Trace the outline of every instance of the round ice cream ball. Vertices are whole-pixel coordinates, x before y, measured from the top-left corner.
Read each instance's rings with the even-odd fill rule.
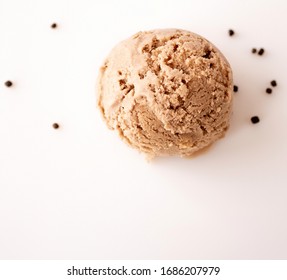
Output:
[[[190,156],[195,152],[211,144],[218,139],[224,136],[229,124],[232,102],[232,72],[229,64],[220,51],[206,39],[194,33],[177,29],[164,29],[145,32],[140,32],[115,46],[101,67],[98,79],[98,105],[109,128],[117,130],[122,138],[131,146],[151,156],[166,155],[175,155]]]

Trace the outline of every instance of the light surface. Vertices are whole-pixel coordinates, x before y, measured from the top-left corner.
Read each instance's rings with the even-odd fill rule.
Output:
[[[280,259],[287,258],[287,102],[286,1],[222,1],[182,1],[89,1],[85,0],[73,1],[0,0],[0,259]],[[226,136],[205,153],[193,159],[161,158],[148,163],[141,154],[122,143],[114,132],[107,129],[96,109],[95,86],[98,69],[111,48],[119,41],[141,30],[172,27],[186,29],[203,35],[221,49],[232,65],[235,83],[240,89],[235,95],[231,128]],[[271,95],[264,93],[273,78],[279,83]],[[266,49],[262,57],[250,53],[253,47]],[[252,115],[258,115],[262,121],[255,125],[250,122]],[[3,86],[6,80],[14,81],[12,88]],[[57,131],[51,127],[55,121],[61,126]],[[234,28],[235,36],[229,37],[227,31]],[[58,28],[50,29],[52,22],[58,23]]]

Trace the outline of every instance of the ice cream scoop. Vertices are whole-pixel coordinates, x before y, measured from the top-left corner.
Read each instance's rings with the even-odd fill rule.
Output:
[[[126,143],[150,156],[171,155],[191,156],[195,152],[211,144],[218,139],[224,136],[229,124],[232,105],[232,91],[233,85],[231,68],[225,57],[214,45],[204,38],[192,32],[176,29],[163,29],[137,33],[128,39],[121,42],[113,48],[100,70],[97,83],[98,105],[109,128],[117,130]]]

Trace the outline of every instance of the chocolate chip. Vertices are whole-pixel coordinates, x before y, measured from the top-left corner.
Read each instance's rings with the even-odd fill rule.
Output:
[[[238,92],[238,86],[234,85],[233,87],[233,91],[236,92]]]
[[[5,86],[8,87],[10,87],[14,84],[9,80],[5,82]]]
[[[263,55],[264,53],[264,49],[262,48],[258,51],[258,55]]]
[[[257,51],[257,49],[256,48],[252,48],[251,52],[252,50],[252,53],[256,53]]]
[[[254,116],[252,117],[251,118],[251,122],[254,124],[258,123],[259,121],[260,123],[260,120],[258,116]]]
[[[277,82],[274,80],[273,80],[269,83],[274,87],[278,86],[277,85]]]
[[[57,28],[57,24],[56,23],[52,23],[54,24],[51,24],[51,28],[53,29]]]
[[[58,129],[59,128],[59,124],[57,123],[53,123],[52,127],[55,129]]]
[[[209,50],[205,51],[207,52],[201,57],[209,59],[211,58],[211,51]]]
[[[231,29],[229,30],[228,31],[229,36],[232,36],[236,33]]]
[[[266,93],[271,94],[272,93],[272,89],[271,88],[267,88],[266,91]]]

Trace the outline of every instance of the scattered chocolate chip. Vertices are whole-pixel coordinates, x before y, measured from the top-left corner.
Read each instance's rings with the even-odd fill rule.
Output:
[[[263,55],[264,53],[264,49],[262,48],[258,51],[258,55]]]
[[[209,50],[205,51],[207,52],[201,57],[209,59],[211,58],[211,51]]]
[[[58,129],[59,128],[59,124],[57,123],[53,123],[52,127],[55,129]]]
[[[57,25],[58,24],[55,23],[51,24],[51,28],[55,29],[56,27],[57,29]]]
[[[233,91],[236,92],[238,92],[238,86],[234,85],[233,87]]]
[[[266,91],[266,93],[271,94],[272,93],[272,89],[271,88],[267,88]]]
[[[12,82],[8,80],[8,81],[5,82],[5,86],[8,87],[10,87],[14,84]]]
[[[256,53],[257,51],[257,49],[256,48],[252,48],[251,52],[252,50],[252,53]]]
[[[233,36],[235,33],[231,28],[228,32],[229,36]]]
[[[274,87],[278,86],[277,85],[277,82],[274,80],[273,80],[269,83]]]
[[[252,117],[251,118],[251,122],[254,124],[258,123],[260,120],[258,116],[254,116]]]

